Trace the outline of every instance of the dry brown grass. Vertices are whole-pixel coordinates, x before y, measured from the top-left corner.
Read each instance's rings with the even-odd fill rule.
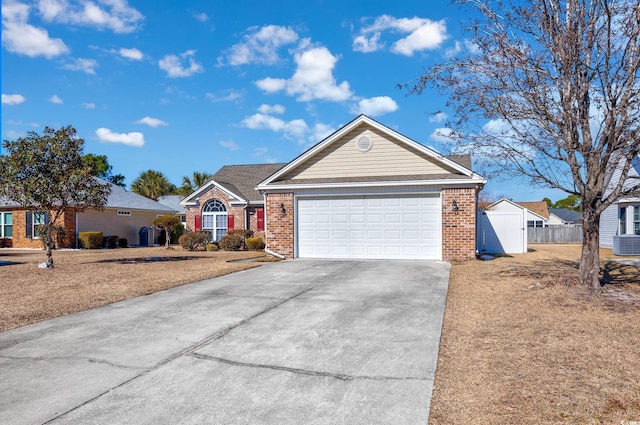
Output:
[[[611,283],[598,292],[579,286],[576,279],[580,250],[579,245],[532,245],[534,252],[485,262],[474,260],[453,264],[429,423],[433,425],[446,424],[630,424],[640,420],[640,271],[637,267],[604,261]],[[612,258],[611,250],[601,250],[602,258]]]
[[[134,297],[149,294],[184,284],[230,273],[257,265],[227,261],[264,256],[263,252],[187,252],[178,247],[167,251],[164,247],[134,248],[110,250],[60,251],[54,252],[55,269],[39,269],[37,265],[45,261],[45,254],[39,250],[0,250],[0,262],[11,262],[16,264],[0,266],[0,331],[6,330]],[[151,257],[174,257],[174,261],[119,262],[114,260],[136,258],[142,259]]]

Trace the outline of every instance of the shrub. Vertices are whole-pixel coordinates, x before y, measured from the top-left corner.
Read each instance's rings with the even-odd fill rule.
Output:
[[[245,240],[242,234],[228,234],[221,238],[218,244],[220,248],[226,251],[239,251],[243,249]]]
[[[172,215],[163,215],[155,218],[152,222],[153,225],[164,230],[165,232],[164,241],[163,241],[167,248],[169,248],[169,244],[171,240],[171,235],[178,227],[182,228],[183,227],[179,217]],[[168,239],[166,235],[170,235]]]
[[[209,251],[218,251],[218,245],[217,245],[214,243],[207,243],[206,246],[206,250]]]
[[[171,233],[170,240],[170,244],[174,245],[179,243],[179,239],[184,233],[184,226],[181,225],[175,228]],[[158,245],[166,245],[166,230],[162,229],[158,238]]]
[[[118,241],[118,247],[123,248],[127,248],[128,246],[128,240],[125,238],[119,238]]]
[[[253,230],[247,229],[236,229],[228,231],[227,235],[229,235],[233,236],[238,235],[245,239],[253,237],[254,233]]]
[[[263,238],[255,237],[250,237],[246,239],[247,250],[248,249],[252,251],[258,251],[264,249],[265,245],[262,239]]]
[[[0,238],[0,248],[10,248],[13,246],[11,238]]]
[[[78,238],[80,243],[80,247],[87,249],[101,249],[103,241],[103,236],[102,232],[79,232]]]
[[[182,248],[188,251],[202,250],[206,248],[206,244],[209,243],[210,239],[209,232],[195,232],[191,233],[187,233],[179,237],[179,243]]]
[[[117,236],[105,236],[103,239],[103,247],[110,249],[114,249],[118,247],[118,241],[119,237]]]

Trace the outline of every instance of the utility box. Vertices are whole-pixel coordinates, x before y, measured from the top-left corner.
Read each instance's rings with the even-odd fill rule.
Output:
[[[613,237],[613,251],[614,255],[631,256],[640,255],[640,235],[627,234],[623,235],[617,235]]]

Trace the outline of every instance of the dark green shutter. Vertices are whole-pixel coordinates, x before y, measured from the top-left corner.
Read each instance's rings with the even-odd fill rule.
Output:
[[[33,235],[32,234],[32,227],[33,229],[32,222],[32,213],[30,212],[26,212],[26,237],[30,239],[32,239]]]

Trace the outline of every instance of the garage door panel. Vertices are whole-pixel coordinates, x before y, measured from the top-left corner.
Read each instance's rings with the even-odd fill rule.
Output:
[[[299,198],[297,205],[298,214],[297,227],[297,252],[300,257],[333,258],[408,258],[439,259],[441,254],[440,243],[440,201],[438,196],[367,196],[336,198]]]

